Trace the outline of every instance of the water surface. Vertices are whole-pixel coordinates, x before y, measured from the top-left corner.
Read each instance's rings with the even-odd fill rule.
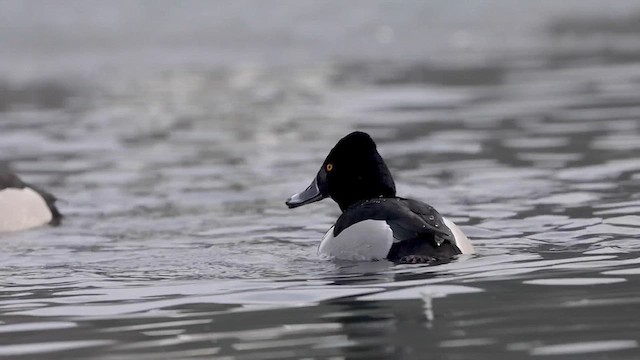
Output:
[[[187,21],[197,2],[173,11],[166,26],[151,35],[165,15],[151,11],[140,34],[132,23],[148,10],[143,2],[131,2],[127,10],[106,4],[100,16],[75,17],[81,6],[32,13],[33,5],[1,4],[12,35],[11,52],[0,63],[0,161],[9,161],[26,180],[42,185],[60,197],[60,209],[66,216],[62,226],[0,235],[4,249],[0,255],[0,356],[19,359],[53,358],[78,359],[272,359],[323,358],[346,359],[477,358],[636,359],[639,355],[640,270],[640,52],[637,4],[628,3],[612,9],[592,3],[577,10],[548,1],[519,10],[492,1],[473,9],[440,3],[432,9],[416,3],[392,9],[379,3],[362,9],[348,7],[337,20],[330,5],[289,5],[297,32],[284,41],[287,28],[251,19],[265,10],[258,2],[223,10],[208,8],[199,20]],[[399,195],[424,199],[462,227],[479,253],[439,266],[324,261],[315,254],[319,240],[340,213],[330,200],[293,210],[284,207],[284,199],[308,185],[329,149],[344,135],[357,128],[374,136],[396,179]],[[219,12],[228,17],[226,34],[204,15]],[[269,17],[285,17],[284,6],[276,6]],[[106,29],[118,23],[126,41]],[[503,27],[521,24],[503,38]],[[42,47],[40,34],[57,46]],[[70,31],[74,25],[87,30],[85,34]],[[499,23],[492,28],[482,14]]]

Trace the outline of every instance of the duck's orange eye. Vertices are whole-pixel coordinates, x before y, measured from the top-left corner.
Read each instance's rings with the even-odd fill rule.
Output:
[[[333,164],[330,163],[326,165],[326,171],[328,172],[332,171],[333,167]]]

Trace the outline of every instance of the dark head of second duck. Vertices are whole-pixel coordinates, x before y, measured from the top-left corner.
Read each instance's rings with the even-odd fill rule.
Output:
[[[442,216],[432,206],[420,201],[397,197],[394,180],[382,157],[377,150],[376,144],[368,134],[357,131],[349,134],[340,140],[329,153],[311,184],[303,191],[290,197],[286,203],[290,209],[308,204],[330,197],[339,205],[343,213],[323,238],[318,250],[320,255],[336,259],[368,261],[385,259],[399,263],[432,263],[446,261],[459,254],[468,254],[474,252],[472,245],[457,225]]]

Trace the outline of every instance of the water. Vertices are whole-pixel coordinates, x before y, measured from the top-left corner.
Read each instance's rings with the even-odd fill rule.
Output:
[[[546,2],[505,4],[495,1],[472,4],[370,3],[336,9],[339,4],[241,2],[234,6],[164,3],[154,8],[141,1],[118,3],[69,2],[67,7],[27,2],[2,2],[0,11],[6,31],[0,33],[7,50],[0,61],[0,161],[9,161],[26,180],[42,185],[58,196],[65,218],[62,226],[1,235],[0,357],[20,359],[253,359],[320,358],[353,359],[470,358],[635,359],[639,356],[640,208],[640,51],[639,3]],[[355,128],[371,133],[394,174],[400,195],[423,199],[457,222],[472,240],[478,254],[437,266],[336,262],[318,259],[315,248],[340,211],[330,200],[290,211],[283,205],[287,196],[306,187],[333,143]]]

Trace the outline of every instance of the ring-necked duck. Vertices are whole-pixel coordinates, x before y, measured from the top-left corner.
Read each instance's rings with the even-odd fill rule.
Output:
[[[47,224],[54,225],[58,225],[62,217],[55,205],[56,198],[51,194],[24,182],[4,165],[0,164],[0,232],[15,231],[27,229]]]
[[[293,195],[285,202],[290,209],[331,197],[340,207],[342,214],[323,238],[318,251],[322,255],[337,259],[356,260],[374,260],[387,259],[394,262],[407,263],[430,262],[446,260],[458,254],[473,254],[473,247],[466,236],[454,223],[443,217],[432,207],[419,201],[397,197],[394,181],[374,142],[368,134],[361,132],[353,132],[340,140],[330,152],[310,186],[302,192]]]

